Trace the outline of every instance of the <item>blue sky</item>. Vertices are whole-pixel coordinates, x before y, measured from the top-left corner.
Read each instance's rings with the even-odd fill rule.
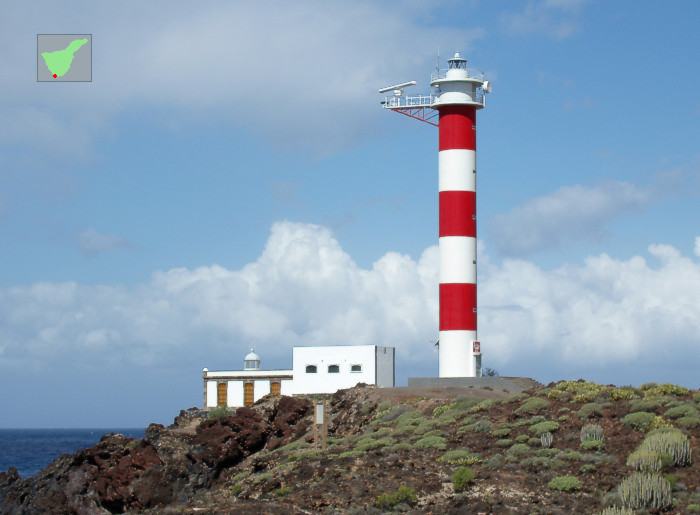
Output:
[[[700,178],[697,2],[606,2],[591,0],[373,2],[355,1],[249,2],[23,2],[4,7],[0,30],[0,239],[0,401],[3,427],[121,427],[170,422],[179,409],[202,404],[201,369],[238,369],[249,346],[261,355],[264,368],[288,368],[293,345],[377,344],[397,347],[397,381],[437,374],[437,355],[428,340],[437,336],[437,128],[381,109],[379,87],[416,79],[415,93],[426,91],[439,49],[442,60],[458,50],[495,85],[478,119],[479,335],[486,365],[505,375],[531,376],[543,382],[580,378],[618,384],[671,381],[697,389],[700,363]],[[37,33],[92,33],[93,83],[36,83]]]

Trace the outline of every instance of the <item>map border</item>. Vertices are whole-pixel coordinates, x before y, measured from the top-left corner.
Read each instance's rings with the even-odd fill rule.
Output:
[[[93,33],[45,33],[39,34],[38,32],[36,41],[37,71],[37,82],[57,83],[62,82],[92,82],[93,68],[92,43]],[[90,80],[67,80],[63,79],[57,80],[40,80],[39,77],[41,62],[39,48],[39,36],[90,36]]]

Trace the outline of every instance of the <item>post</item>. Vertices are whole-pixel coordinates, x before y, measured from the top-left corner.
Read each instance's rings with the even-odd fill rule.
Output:
[[[322,436],[322,449],[326,451],[326,446],[327,444],[326,439],[327,427],[325,413],[325,398],[320,401],[314,401],[314,449],[318,449],[318,426],[320,425],[323,433]]]

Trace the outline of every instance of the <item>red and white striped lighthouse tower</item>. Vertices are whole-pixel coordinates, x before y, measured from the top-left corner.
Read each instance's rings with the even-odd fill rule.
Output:
[[[432,74],[431,85],[434,89],[431,95],[403,96],[403,88],[416,83],[410,82],[379,90],[383,92],[394,89],[394,96],[385,100],[384,107],[438,126],[439,130],[439,251],[440,258],[439,285],[439,377],[481,377],[481,349],[477,336],[476,246],[476,111],[485,106],[484,93],[490,92],[490,83],[479,73],[467,69],[467,61],[456,53],[448,62],[448,70],[438,70]]]

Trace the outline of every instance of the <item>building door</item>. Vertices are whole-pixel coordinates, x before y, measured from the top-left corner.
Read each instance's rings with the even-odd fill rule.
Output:
[[[275,381],[271,382],[271,392],[270,390],[271,395],[277,395],[277,396],[281,395],[281,382],[279,381]]]
[[[248,382],[244,384],[244,406],[251,406],[254,402],[254,382]]]
[[[227,382],[218,382],[217,385],[217,406],[227,406]]]

